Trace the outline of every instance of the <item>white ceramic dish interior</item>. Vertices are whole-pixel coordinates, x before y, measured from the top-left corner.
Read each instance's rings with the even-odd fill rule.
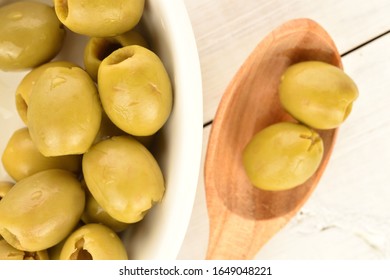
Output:
[[[195,40],[185,6],[181,0],[146,0],[146,4],[144,14],[140,24],[153,49],[163,61],[170,75],[173,84],[174,94],[174,106],[171,116],[164,128],[160,131],[156,155],[164,174],[166,182],[166,192],[162,203],[154,207],[147,215],[143,221],[134,226],[122,236],[127,247],[130,259],[175,259],[180,249],[189,222],[197,186],[201,159],[202,139],[202,88],[199,62]],[[14,72],[4,72],[0,71],[0,151],[2,155],[9,138],[16,129],[24,126],[16,111],[14,95],[17,85],[28,71]],[[87,38],[68,32],[64,47],[55,60],[64,59],[76,62],[82,66],[82,59],[83,51]],[[11,180],[1,165],[0,170],[0,180]],[[16,1],[0,0],[0,5]],[[52,1],[40,0],[51,5]]]

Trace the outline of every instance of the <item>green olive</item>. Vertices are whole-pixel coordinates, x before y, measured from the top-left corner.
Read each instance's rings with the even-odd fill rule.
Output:
[[[78,222],[82,214],[85,203],[85,193],[75,175],[68,171],[57,169],[52,169],[37,173],[16,183],[7,194],[0,202],[0,234],[8,243],[19,250],[32,252],[44,250],[55,245],[65,238],[73,229]]]
[[[3,239],[1,240],[0,241],[0,260],[48,260],[48,254],[46,250],[35,252],[27,252],[16,249],[6,242],[7,241]]]
[[[77,174],[81,172],[81,155],[72,155],[53,157],[45,157],[40,153],[34,144],[30,136],[28,128],[24,127],[15,131],[9,140],[5,148],[2,158],[2,162],[5,169],[12,178],[17,181],[44,170],[51,169],[64,169]]]
[[[311,127],[319,129],[332,129],[338,127],[346,120],[352,109],[352,105],[358,96],[358,88],[354,82],[344,71],[337,67],[320,61],[306,61],[291,65],[283,74],[279,88],[280,98],[282,105],[293,117]]]
[[[115,51],[103,60],[99,68],[98,79],[98,84],[102,105],[108,116],[114,124],[124,131],[132,135],[141,136],[151,135],[157,132],[166,122],[171,112],[172,106],[172,90],[169,76],[162,62],[156,54],[143,47],[134,45],[124,47]]]
[[[130,30],[129,32],[117,36],[101,38],[102,37],[94,37],[90,38],[85,48],[84,53],[84,63],[86,71],[90,74],[94,81],[98,81],[97,80],[98,69],[103,59],[110,55],[114,51],[122,47],[132,45],[139,45],[145,47],[149,47],[146,41],[142,35],[136,31]]]
[[[81,219],[85,224],[95,223],[99,223],[104,225],[116,232],[120,232],[124,230],[128,227],[129,224],[118,221],[113,218],[101,207],[89,192],[86,196],[86,204],[84,212]]]
[[[243,165],[248,177],[252,184],[260,189],[274,191],[285,190],[293,188],[307,181],[315,172],[318,168],[323,156],[323,142],[318,133],[304,125],[286,122],[281,122],[267,127],[260,131],[252,138],[243,151]]]
[[[31,1],[20,1],[0,7],[0,69],[8,71],[34,67],[51,60],[61,49],[65,34],[65,30],[56,15],[53,8],[45,4]]]
[[[127,260],[128,256],[125,248],[121,240],[114,231],[103,225],[99,224],[87,224],[74,231],[66,240],[62,249],[60,256],[60,260]]]
[[[13,187],[14,183],[6,181],[0,181],[0,201],[1,201],[12,187]]]
[[[17,111],[23,122],[27,125],[27,113],[29,101],[33,86],[35,85],[37,81],[40,76],[47,68],[52,67],[58,66],[65,67],[73,67],[77,66],[74,63],[65,61],[55,61],[53,62],[49,62],[31,70],[22,80],[19,84],[16,90],[16,96],[15,94],[16,101],[16,105]]]
[[[45,156],[57,156],[73,154],[82,154],[91,146],[98,132],[100,126],[102,111],[96,86],[87,73],[79,67],[50,67],[43,72],[33,88],[30,99],[28,112],[27,113],[28,125],[31,137],[38,150]]]
[[[60,21],[67,27],[74,32],[93,37],[106,37],[115,36],[126,32],[136,26],[140,20],[144,9],[144,0],[65,0],[54,0],[54,5],[56,13]]]
[[[89,190],[98,203],[113,218],[124,223],[132,223],[140,221],[148,211],[154,204],[162,199],[165,189],[163,176],[160,168],[157,162],[151,153],[139,142],[130,136],[117,136],[100,142],[92,147],[84,154],[82,165],[84,178]]]

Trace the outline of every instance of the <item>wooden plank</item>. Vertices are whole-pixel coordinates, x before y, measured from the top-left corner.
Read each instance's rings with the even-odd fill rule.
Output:
[[[351,114],[340,130],[333,154],[326,170],[315,192],[297,216],[268,243],[262,249],[255,258],[259,259],[377,259],[390,258],[390,174],[389,170],[390,154],[389,144],[390,134],[390,116],[388,110],[390,106],[390,54],[388,50],[390,43],[390,33],[353,52],[343,58],[345,70],[357,83],[360,93],[359,99],[355,103]],[[205,199],[202,170],[193,212],[189,228],[178,259],[203,259],[206,253],[208,234],[208,220]],[[204,141],[203,162],[210,130],[210,125],[204,129]]]
[[[357,1],[351,0],[335,0],[313,1],[308,0],[282,1],[270,1],[248,0],[243,1],[221,0],[216,1],[202,0],[184,0],[192,23],[198,47],[203,78],[204,102],[204,123],[212,120],[221,97],[229,82],[245,59],[261,39],[273,29],[288,19],[300,17],[308,17],[320,23],[333,37],[341,53],[345,52],[390,29],[390,1],[386,0]]]

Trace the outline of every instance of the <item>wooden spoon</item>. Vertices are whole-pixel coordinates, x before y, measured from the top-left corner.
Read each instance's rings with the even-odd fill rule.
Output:
[[[281,75],[288,66],[301,61],[312,60],[324,61],[342,68],[341,58],[333,41],[326,31],[314,21],[307,19],[295,19],[287,22],[274,30],[261,42],[247,59],[231,82],[223,96],[213,122],[205,162],[205,188],[210,227],[209,243],[206,259],[252,259],[263,245],[293,217],[312,193],[324,170],[332,151],[337,130],[318,131],[324,140],[324,157],[318,171],[305,183],[291,190],[275,192],[261,190],[252,186],[245,173],[242,163],[242,150],[254,134],[267,126],[280,121],[296,121],[281,108],[277,90]]]

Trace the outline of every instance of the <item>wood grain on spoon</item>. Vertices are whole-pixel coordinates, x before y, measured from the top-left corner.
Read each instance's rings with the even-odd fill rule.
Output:
[[[287,22],[273,31],[258,45],[239,70],[224,93],[213,122],[205,162],[205,191],[210,224],[209,244],[206,259],[252,259],[262,246],[294,216],[310,195],[317,184],[329,159],[334,143],[337,130],[318,131],[323,138],[325,150],[323,160],[317,172],[305,183],[291,190],[277,192],[263,191],[252,186],[244,171],[242,163],[242,151],[254,134],[267,126],[280,121],[295,121],[281,107],[278,95],[278,85],[282,74],[289,65],[302,61],[311,60],[323,61],[342,68],[341,58],[333,41],[327,32],[314,21],[307,19],[298,19]]]

